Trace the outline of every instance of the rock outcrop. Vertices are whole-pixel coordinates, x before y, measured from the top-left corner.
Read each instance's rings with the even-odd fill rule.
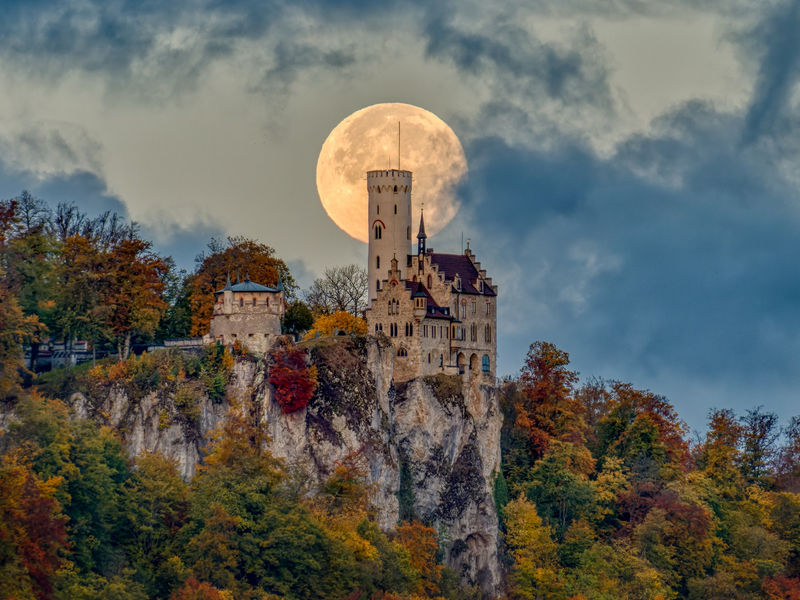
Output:
[[[313,484],[322,482],[339,462],[357,455],[368,465],[368,478],[374,489],[380,527],[390,530],[403,513],[432,524],[447,542],[446,563],[460,575],[463,584],[478,585],[487,593],[495,592],[500,580],[497,546],[498,521],[493,496],[494,477],[500,466],[500,434],[502,419],[496,386],[482,377],[437,375],[399,384],[392,382],[395,356],[392,347],[371,338],[331,338],[315,341],[309,353],[318,371],[318,393],[306,408],[286,415],[274,399],[265,361],[246,358],[236,360],[226,390],[226,397],[254,400],[270,433],[272,454],[283,459],[290,469],[306,473]],[[222,422],[229,407],[228,399],[215,402],[202,395],[192,422],[168,417],[176,392],[174,388],[154,390],[133,402],[122,389],[114,388],[100,407],[105,419],[121,431],[131,454],[155,450],[178,460],[183,475],[189,479],[202,461],[209,434]],[[89,404],[78,394],[72,400],[79,413],[89,414]]]

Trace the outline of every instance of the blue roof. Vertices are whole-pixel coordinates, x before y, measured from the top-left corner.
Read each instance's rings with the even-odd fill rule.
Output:
[[[253,282],[247,279],[243,282],[239,282],[233,285],[228,284],[225,289],[215,292],[218,294],[228,290],[235,292],[261,292],[274,293],[280,291],[275,289],[259,284]]]

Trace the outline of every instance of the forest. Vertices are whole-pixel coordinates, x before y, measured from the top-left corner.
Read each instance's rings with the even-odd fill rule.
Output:
[[[191,358],[176,352],[141,353],[136,349],[170,338],[202,335],[207,327],[214,290],[237,269],[270,286],[282,278],[290,301],[285,330],[297,334],[340,320],[351,324],[354,337],[364,332],[345,299],[331,304],[318,289],[302,296],[286,265],[269,246],[247,239],[212,240],[190,274],[158,254],[135,226],[110,213],[90,218],[72,205],[51,206],[25,192],[0,204],[0,599],[127,600],[309,599],[386,600],[423,598],[478,599],[482,591],[459,584],[459,575],[443,565],[445,540],[433,525],[407,515],[389,532],[378,528],[371,490],[358,455],[333,466],[327,480],[311,490],[301,475],[270,454],[256,405],[234,405],[206,448],[202,466],[190,482],[181,478],[176,463],[157,453],[129,456],[119,431],[95,420],[79,418],[69,401],[70,391],[100,382],[126,386],[130,395],[159,381],[188,381],[212,398],[225,395],[227,376],[243,349],[210,346]],[[622,381],[580,377],[570,368],[569,353],[546,341],[533,341],[520,372],[496,382],[502,411],[502,469],[495,474],[494,500],[499,518],[498,544],[506,583],[493,593],[500,598],[579,600],[644,599],[800,599],[800,417],[785,423],[761,404],[739,415],[724,407],[710,411],[705,432],[694,435],[665,397]],[[295,411],[314,400],[314,373],[308,368],[299,386],[288,377],[306,368],[299,350],[285,350],[274,382],[283,406]],[[88,339],[94,357],[82,365],[39,372],[36,352],[53,340],[69,342]],[[176,419],[195,419],[194,407],[176,383]]]

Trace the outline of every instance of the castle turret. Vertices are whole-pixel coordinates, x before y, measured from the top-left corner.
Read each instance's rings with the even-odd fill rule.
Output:
[[[403,264],[407,264],[412,251],[411,232],[411,207],[412,173],[404,170],[390,169],[367,172],[369,228],[369,254],[368,265],[369,287],[369,301],[373,300],[387,275],[392,257],[396,255],[401,257]]]

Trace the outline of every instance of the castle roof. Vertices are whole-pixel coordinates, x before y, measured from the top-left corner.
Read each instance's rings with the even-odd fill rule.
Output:
[[[461,293],[493,296],[497,295],[489,285],[484,286],[483,292],[479,291],[475,286],[480,276],[472,261],[467,255],[463,255],[436,253],[430,253],[430,257],[431,263],[437,265],[438,269],[445,274],[445,278],[452,281],[457,275],[461,281]]]
[[[412,292],[412,298],[421,295],[425,296],[427,300],[427,311],[425,318],[452,320],[453,316],[449,315],[449,307],[447,308],[442,307],[437,304],[428,290],[421,282],[409,281],[405,281],[406,289]]]
[[[226,287],[222,290],[217,290],[216,295],[228,290],[235,292],[242,292],[273,293],[281,291],[250,281],[248,277],[245,281],[231,285],[228,279]]]

